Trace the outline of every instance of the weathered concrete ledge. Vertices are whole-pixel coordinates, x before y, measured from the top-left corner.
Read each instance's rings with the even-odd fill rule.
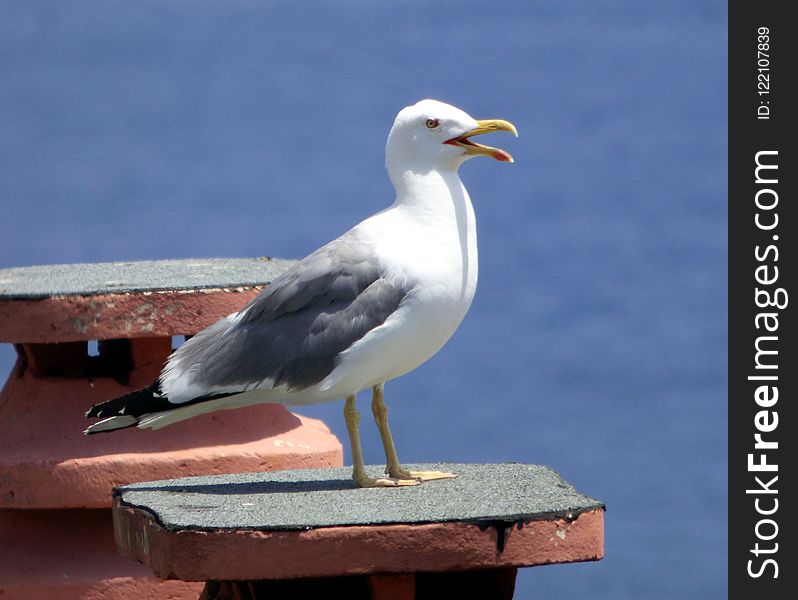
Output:
[[[0,342],[23,343],[59,343],[83,340],[191,335],[241,307],[295,262],[281,259],[259,258],[255,259],[193,259],[20,267],[0,270]]]
[[[414,469],[437,469],[458,472],[458,477],[405,488],[357,489],[351,481],[349,468],[315,469],[191,478],[129,485],[115,490],[114,511],[116,545],[121,554],[149,565],[158,576],[188,581],[285,579],[368,574],[466,571],[592,560],[603,558],[603,503],[579,493],[548,467],[519,464],[479,465],[410,465]],[[376,474],[382,469],[369,467]]]
[[[87,295],[145,292],[163,290],[188,290],[214,288],[249,287],[267,284],[296,261],[262,257],[258,258],[215,258],[68,264],[19,267],[0,269],[0,300],[21,299],[38,299],[55,296]]]

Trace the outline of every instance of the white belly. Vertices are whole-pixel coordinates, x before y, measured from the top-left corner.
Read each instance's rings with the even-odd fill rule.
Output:
[[[340,355],[339,364],[328,377],[318,385],[316,395],[342,397],[403,375],[421,365],[441,349],[458,327],[467,313],[475,293],[478,275],[476,237],[473,214],[470,209],[460,226],[449,227],[448,235],[441,235],[441,227],[431,227],[429,223],[408,222],[397,228],[395,218],[391,229],[373,228],[381,237],[380,246],[383,250],[385,277],[390,282],[409,291],[397,310],[379,327],[370,332]],[[402,231],[401,237],[392,235],[397,231]]]
[[[342,397],[403,375],[416,368],[437,353],[456,330],[467,310],[467,306],[443,305],[439,307],[423,306],[421,302],[411,299],[393,314],[383,325],[372,331],[341,354],[339,364],[319,386],[319,391],[337,397]]]

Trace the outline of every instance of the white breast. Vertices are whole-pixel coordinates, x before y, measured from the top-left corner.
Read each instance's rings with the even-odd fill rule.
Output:
[[[414,369],[438,352],[455,331],[468,311],[475,292],[478,277],[476,230],[473,210],[466,191],[456,179],[461,191],[456,203],[449,199],[414,204],[398,202],[389,209],[361,223],[353,233],[372,247],[379,258],[381,270],[388,281],[409,292],[399,307],[385,322],[341,354],[339,365],[319,386],[319,390],[333,395],[352,393],[400,376]]]

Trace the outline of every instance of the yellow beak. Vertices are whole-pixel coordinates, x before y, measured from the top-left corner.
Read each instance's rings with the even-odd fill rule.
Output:
[[[507,152],[503,150],[475,143],[469,139],[470,137],[491,132],[500,131],[507,131],[518,137],[517,131],[514,125],[508,121],[499,119],[477,120],[478,127],[475,128],[455,138],[448,140],[444,143],[457,146],[463,148],[467,154],[489,156],[497,160],[510,163],[514,162],[512,156]]]

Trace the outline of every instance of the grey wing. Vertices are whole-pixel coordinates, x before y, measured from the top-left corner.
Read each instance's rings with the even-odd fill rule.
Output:
[[[189,372],[194,389],[212,390],[217,389],[246,391],[266,381],[273,387],[283,385],[292,390],[300,390],[320,382],[335,368],[339,354],[387,319],[398,307],[407,292],[388,283],[381,276],[375,260],[367,247],[339,238],[299,262],[295,267],[279,277],[239,313],[239,318],[222,320],[199,333],[182,346],[170,360],[165,373],[171,370],[174,377]],[[191,400],[183,397],[178,402]]]

